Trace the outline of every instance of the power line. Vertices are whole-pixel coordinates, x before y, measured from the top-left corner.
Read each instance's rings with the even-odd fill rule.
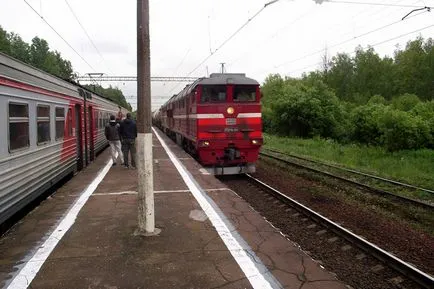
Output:
[[[174,73],[172,74],[176,74],[179,69],[184,62],[186,60],[187,56],[191,50],[191,46],[185,54],[181,61],[177,66],[175,69]],[[180,85],[178,84],[177,84],[167,93],[169,94]]]
[[[82,24],[78,18],[78,17],[70,5],[67,0],[65,0],[65,2],[76,20],[84,32],[90,42],[101,58],[110,72],[113,74],[113,73],[109,67],[108,67],[104,58],[95,44],[91,38],[87,31]]]
[[[381,30],[401,22],[426,12],[428,11],[424,11],[407,18],[403,20],[399,20],[385,25],[381,27],[380,27],[350,38],[335,44],[327,47],[331,48],[343,45],[354,40],[365,36],[370,34]],[[315,51],[300,57],[299,58],[288,61],[286,61],[276,66],[274,66],[274,68],[278,68],[295,62],[306,58],[315,55],[324,51],[323,47],[322,49]]]
[[[191,71],[187,74],[187,76],[191,75],[194,72],[204,63],[216,53],[226,44],[233,38],[245,27],[255,18],[265,9],[269,6],[281,0],[274,0],[267,3],[257,12],[250,18],[240,27],[232,34],[217,47],[217,49],[212,52],[205,58]]]
[[[310,7],[306,12],[302,14],[295,19],[290,22],[290,23],[286,25],[282,28],[276,30],[274,34],[273,34],[265,40],[261,41],[261,48],[270,43],[267,41],[278,36],[278,34],[282,31],[290,27],[297,22],[309,14],[312,13],[312,9]],[[227,66],[230,67],[236,63],[240,60],[246,57],[252,53],[252,50],[249,51],[251,52],[245,53],[244,53],[234,60],[230,62]]]
[[[396,36],[392,38],[386,39],[388,40],[381,41],[371,45],[368,45],[368,47],[373,47],[389,42],[403,37],[429,28],[434,27],[434,24],[429,25],[424,27],[410,32]],[[309,68],[318,64],[318,62],[314,63],[316,64],[311,64],[302,68],[297,69],[289,72],[288,74],[289,74],[302,70]],[[352,52],[348,54],[353,54],[356,52]]]
[[[289,27],[290,27],[298,21],[310,13],[312,13],[312,8],[310,8],[306,11],[307,13],[302,14],[294,20],[284,27],[276,30],[277,31],[266,40],[262,41],[260,46],[261,48],[270,43],[267,41],[269,40],[276,37],[279,33]],[[237,58],[233,61],[226,66],[230,67],[236,63],[240,60],[251,54],[252,50],[250,50],[250,52],[246,54],[247,53],[245,53]],[[354,15],[350,15],[350,17],[355,18],[353,17],[358,17],[364,13],[369,10],[369,8],[365,8],[362,12],[355,16]],[[371,16],[372,16],[379,13],[378,12],[382,11],[380,7],[380,10],[376,11],[375,13],[370,15]],[[404,1],[402,0],[397,0],[393,3],[398,3]],[[341,36],[349,35],[348,34],[350,33],[346,33]],[[330,26],[329,30],[333,28],[331,27]],[[317,6],[319,5],[314,5]]]
[[[81,58],[94,72],[95,70],[80,54],[73,48],[69,42],[68,42],[56,31],[53,26],[52,26],[46,21],[44,17],[39,14],[26,0],[22,0],[43,20],[60,38]]]
[[[328,1],[324,1],[326,2],[340,4],[351,4],[362,5],[381,6],[393,7],[410,8],[420,8],[423,6],[417,5],[404,5],[400,4],[384,3],[366,2],[358,2],[346,1],[334,0],[330,0]],[[432,8],[434,7],[430,7],[424,6],[427,8]]]

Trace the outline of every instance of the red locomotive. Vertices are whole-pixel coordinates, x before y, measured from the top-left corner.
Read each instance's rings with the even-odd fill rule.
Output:
[[[187,151],[196,156],[200,162],[212,173],[217,175],[228,174],[250,173],[255,171],[255,165],[262,142],[262,129],[260,95],[259,83],[243,74],[211,74],[209,78],[201,78],[184,88],[179,94],[175,95],[160,108],[154,115],[154,124],[171,137]]]

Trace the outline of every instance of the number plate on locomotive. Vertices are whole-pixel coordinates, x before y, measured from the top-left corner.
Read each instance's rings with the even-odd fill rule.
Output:
[[[236,127],[228,127],[224,129],[224,132],[229,133],[231,133],[238,132],[238,128]]]
[[[236,125],[236,118],[226,118],[226,125]]]

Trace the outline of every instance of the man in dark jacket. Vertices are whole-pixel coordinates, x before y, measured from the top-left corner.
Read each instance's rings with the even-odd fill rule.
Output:
[[[134,169],[136,166],[135,158],[136,158],[135,140],[137,137],[137,127],[135,121],[131,119],[131,114],[127,112],[126,118],[121,122],[120,129],[120,133],[122,141],[122,148],[124,159],[124,164],[128,169],[129,165],[128,158],[129,152],[131,152],[131,165]]]
[[[123,160],[123,155],[121,149],[120,134],[119,132],[120,126],[117,122],[116,124],[115,116],[111,114],[110,118],[110,122],[106,125],[105,130],[105,134],[106,138],[109,142],[109,143],[111,150],[111,154],[113,162],[113,166],[117,165],[116,164],[116,151],[118,152],[118,156],[120,159],[122,164]]]

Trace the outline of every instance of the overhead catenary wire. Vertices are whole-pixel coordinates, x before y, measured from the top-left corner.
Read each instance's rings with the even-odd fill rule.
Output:
[[[410,19],[419,15],[427,12],[426,10],[419,13],[406,18],[402,21],[401,19],[372,30],[363,33],[340,42],[330,45],[327,47],[328,49],[340,46],[349,42],[354,41],[354,40],[368,35],[379,31],[402,22],[403,21]],[[322,52],[326,49],[324,48],[314,51],[292,60],[286,61],[274,66],[274,68],[279,68],[298,61],[304,59]],[[261,70],[260,72],[264,71],[265,70]]]
[[[242,25],[226,39],[213,51],[211,49],[211,43],[209,39],[210,50],[210,54],[205,57],[196,67],[187,74],[187,76],[189,76],[202,66],[203,64],[215,54],[225,45],[232,39],[244,28],[255,18],[266,8],[270,5],[279,1],[281,0],[275,0],[267,2],[258,12],[257,12],[251,17]],[[178,87],[179,87],[179,84],[177,84],[167,93],[169,94]],[[209,37],[210,39],[210,34]]]
[[[286,29],[302,19],[308,15],[312,13],[312,9],[310,8],[305,12],[303,13],[293,20],[290,23],[279,29],[269,37],[266,40],[262,41],[260,47],[262,47],[268,44],[269,42],[267,41],[277,37],[278,34],[282,31]],[[232,61],[226,66],[229,67],[230,67],[242,59],[246,57],[252,53],[252,50],[251,50],[247,53],[242,53],[239,57]]]
[[[260,14],[269,6],[281,0],[274,0],[267,3],[258,11],[251,17],[242,25],[226,39],[212,52],[206,57],[191,71],[186,75],[189,76],[193,73],[215,54],[232,39],[244,28],[255,18]]]
[[[310,8],[304,13],[303,13],[299,16],[293,20],[287,25],[286,25],[282,28],[276,30],[271,36],[266,39],[268,40],[261,41],[261,43],[260,47],[264,47],[268,44],[269,46],[269,40],[276,37],[280,32],[291,26],[309,14],[316,12],[316,10],[312,11],[312,8]],[[230,62],[227,66],[230,67],[239,61],[247,56],[252,53],[251,49],[248,53],[244,53],[234,60]],[[363,11],[355,16],[354,15],[348,16],[353,18],[358,17],[369,10],[371,8],[365,8]],[[373,14],[370,16],[377,14],[380,12],[382,8],[378,8],[381,9],[377,11]],[[393,3],[399,3],[403,1],[404,0],[397,0]],[[348,33],[345,34],[341,36],[349,35],[348,34]],[[314,6],[318,7],[320,6],[316,5]]]
[[[68,41],[63,38],[61,34],[57,32],[53,26],[49,24],[47,20],[41,15],[25,0],[23,0],[43,21],[62,39],[82,60],[94,71],[96,71],[95,70],[92,65],[91,66],[87,60],[86,62],[86,59],[78,53]]]
[[[101,53],[90,36],[85,28],[82,24],[78,17],[71,6],[67,0],[65,0],[65,2],[67,5],[70,11],[84,32],[90,42],[94,48],[105,64],[105,65],[109,71],[113,74],[113,73],[109,67],[107,66],[106,61]]]
[[[422,28],[403,34],[396,36],[392,38],[375,43],[370,45],[367,46],[369,47],[373,47],[389,42],[403,37],[418,32],[434,27],[434,24],[432,24]],[[305,67],[290,71],[288,74],[289,74],[312,67],[319,64],[317,61],[316,63],[305,66]],[[354,51],[348,54],[350,54],[350,55],[355,53]]]
[[[411,8],[420,8],[424,7],[420,5],[412,5],[400,4],[386,3],[366,2],[348,1],[334,0],[330,0],[328,1],[324,1],[324,3],[328,3],[345,4],[363,5],[380,6],[392,7]],[[427,8],[432,8],[434,7],[425,6]]]

